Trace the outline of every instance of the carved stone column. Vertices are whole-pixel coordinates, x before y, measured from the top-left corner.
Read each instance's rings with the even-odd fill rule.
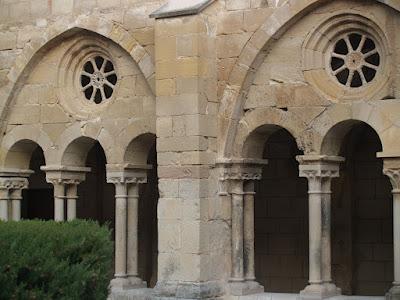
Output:
[[[146,283],[138,277],[138,206],[139,196],[138,189],[140,184],[147,182],[147,170],[152,167],[147,165],[139,166],[125,164],[123,165],[107,165],[107,182],[115,184],[116,192],[115,198],[116,202],[115,231],[115,277],[111,282],[111,288],[114,290],[122,290],[146,287]]]
[[[393,236],[394,258],[394,277],[393,286],[386,295],[386,300],[400,300],[400,157],[386,157],[382,155],[377,155],[384,158],[384,164],[383,173],[388,176],[392,185],[393,203]]]
[[[231,199],[231,268],[230,291],[231,295],[244,295],[260,293],[264,290],[262,286],[255,281],[254,267],[254,191],[253,180],[261,180],[262,166],[268,162],[265,160],[256,160],[244,159],[242,160],[230,160],[216,163],[221,169],[220,182],[227,182],[227,184],[219,184],[228,190],[220,193],[221,197],[227,197]]]
[[[308,178],[309,194],[309,284],[304,290],[300,292],[300,299],[323,299],[338,295],[342,292],[336,287],[332,281],[331,272],[331,182],[332,178],[339,177],[339,164],[345,160],[341,157],[321,156],[299,156],[297,158],[300,164],[299,169],[300,176]]]
[[[9,220],[18,221],[21,219],[21,210],[22,190],[28,188],[28,177],[34,172],[30,170],[4,169],[0,171],[0,219],[5,221]]]
[[[86,179],[86,175],[91,169],[86,167],[66,166],[42,166],[40,169],[46,172],[46,181],[54,185],[54,220],[59,221],[72,220],[76,218],[76,202],[78,197],[77,194],[77,185]],[[65,200],[67,200],[67,215],[65,212]]]

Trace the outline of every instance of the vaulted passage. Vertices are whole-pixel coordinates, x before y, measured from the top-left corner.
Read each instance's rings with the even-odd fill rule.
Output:
[[[21,204],[21,217],[24,219],[35,219],[50,220],[54,218],[53,185],[46,182],[46,176],[44,171],[40,170],[40,167],[45,165],[45,160],[42,149],[38,146],[32,153],[29,169],[35,172],[29,176],[29,188],[24,190],[23,191],[23,198]]]
[[[293,137],[286,130],[282,129],[270,136],[265,145],[263,158],[269,160],[268,165],[264,167],[261,181],[256,185],[255,208],[255,254],[256,276],[258,282],[263,285],[268,292],[290,292],[297,293],[307,284],[308,278],[308,207],[307,180],[299,177],[298,164],[295,157],[301,154]]]
[[[154,166],[148,171],[147,184],[140,185],[139,212],[138,236],[139,240],[139,275],[141,279],[147,282],[148,287],[154,287],[157,282],[157,268],[158,246],[157,208],[158,200],[159,196],[158,187],[157,162],[157,155],[154,146],[150,151],[148,159],[148,164]]]
[[[78,192],[79,198],[77,202],[77,218],[84,219],[90,219],[95,220],[102,224],[107,222],[113,229],[115,222],[115,189],[113,184],[106,184],[106,157],[103,149],[100,144],[101,143],[96,142],[89,151],[87,157],[86,166],[91,168],[90,172],[86,174],[86,180],[81,183],[78,187]]]
[[[382,149],[379,138],[373,129],[365,124],[357,124],[348,134],[344,140],[340,155],[347,159],[341,166],[340,177],[332,182],[332,210],[333,214],[332,235],[332,259],[334,280],[346,295],[382,296],[390,287],[393,280],[392,194],[389,179],[382,174],[382,160],[375,157]]]

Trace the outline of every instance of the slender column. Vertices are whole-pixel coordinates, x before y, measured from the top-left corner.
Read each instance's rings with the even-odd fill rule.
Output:
[[[127,276],[126,262],[127,246],[126,234],[127,232],[127,187],[125,183],[115,183],[116,190],[115,199],[116,200],[115,229],[115,278],[126,278]]]
[[[127,274],[130,284],[134,287],[145,287],[146,283],[142,281],[139,277],[138,268],[138,220],[139,198],[139,183],[132,183],[128,185],[127,213],[128,218],[127,223]]]
[[[267,164],[267,160],[243,159],[238,160],[230,160],[218,162],[218,164],[221,168],[220,181],[220,190],[219,194],[222,200],[231,202],[231,265],[230,294],[237,296],[262,293],[264,289],[260,284],[256,282],[255,274],[254,251],[254,180],[261,180],[262,166]]]
[[[300,176],[308,178],[309,196],[309,284],[304,290],[300,292],[300,299],[323,299],[340,294],[340,290],[332,283],[331,274],[331,244],[330,240],[331,218],[330,193],[331,179],[339,176],[339,164],[345,159],[338,157],[316,156],[299,156],[298,159],[300,163],[299,170]]]
[[[9,220],[8,207],[9,196],[9,192],[8,188],[2,187],[0,189],[0,220],[3,221],[7,221]]]
[[[76,219],[76,206],[78,197],[77,192],[77,187],[78,183],[70,184],[67,187],[66,195],[67,201],[67,220],[70,221]]]
[[[65,200],[65,184],[59,181],[53,181],[54,193],[54,220],[57,221],[61,221],[59,222],[65,221],[64,198]]]
[[[12,220],[15,221],[20,221],[21,217],[21,207],[22,193],[22,189],[15,189],[11,191],[10,196],[12,208]]]
[[[254,189],[254,181],[246,181],[244,187],[244,261],[245,277],[244,275],[246,281],[255,281],[255,264],[254,241],[254,198],[255,194]]]
[[[243,247],[243,232],[244,228],[243,219],[243,180],[232,180],[232,192],[231,190],[232,198],[232,270],[231,281],[238,282],[244,281],[244,276]]]
[[[386,295],[386,300],[400,300],[400,157],[392,157],[384,159],[384,168],[383,173],[388,176],[392,184],[393,206],[393,236],[394,258],[394,278],[393,285]]]

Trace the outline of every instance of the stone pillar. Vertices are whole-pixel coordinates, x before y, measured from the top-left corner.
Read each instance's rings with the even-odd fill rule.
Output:
[[[53,185],[54,191],[54,220],[60,222],[65,221],[65,212],[64,208],[65,206],[64,202],[65,196],[65,183],[61,180],[50,180],[52,181],[48,181]]]
[[[386,300],[400,300],[400,157],[387,157],[379,153],[378,157],[384,157],[384,164],[383,173],[388,176],[390,180],[392,185],[393,203],[393,236],[394,258],[394,278],[393,285],[386,295]]]
[[[147,178],[146,174],[150,166],[136,166],[125,164],[123,165],[107,165],[107,182],[115,185],[115,199],[116,203],[115,222],[115,277],[111,282],[111,286],[112,292],[117,292],[123,290],[147,287],[146,283],[138,277],[138,202],[139,199],[138,188],[139,183],[145,183]]]
[[[268,164],[266,160],[260,160],[244,159],[242,160],[231,160],[217,163],[221,166],[222,174],[219,181],[227,181],[229,194],[232,203],[231,208],[231,242],[232,246],[231,251],[231,266],[230,293],[233,295],[246,295],[260,293],[264,290],[262,286],[256,282],[255,274],[254,255],[254,181],[261,179],[262,165]],[[225,197],[225,192],[219,194]]]
[[[76,219],[76,205],[78,197],[77,192],[77,187],[80,182],[72,182],[74,183],[69,183],[66,190],[67,208],[67,220],[70,221]]]
[[[340,157],[318,156],[299,156],[297,158],[300,164],[299,169],[300,176],[308,178],[309,194],[309,284],[304,290],[300,292],[300,299],[323,299],[338,295],[342,292],[333,283],[331,277],[331,245],[330,241],[331,237],[331,202],[331,179],[339,176],[339,164],[345,160]]]
[[[41,169],[46,172],[46,180],[54,186],[54,221],[63,221],[67,220],[70,221],[76,218],[76,202],[78,198],[77,193],[77,185],[86,179],[86,175],[91,169],[86,167],[66,166],[42,166]],[[65,199],[67,202],[67,212],[65,212]]]
[[[231,282],[244,282],[244,271],[243,258],[244,254],[243,235],[244,231],[243,214],[243,180],[232,180],[231,183],[232,214],[232,233],[231,237],[232,247],[232,263]]]
[[[131,286],[137,288],[142,287],[146,287],[146,282],[145,282],[139,278],[138,267],[138,263],[139,259],[138,254],[138,232],[139,198],[139,183],[146,183],[146,178],[145,176],[141,178],[137,178],[137,182],[130,183],[128,186],[127,211],[127,276]]]
[[[8,221],[9,219],[8,203],[9,199],[9,191],[6,185],[6,181],[5,183],[1,178],[0,180],[0,220],[3,221]]]

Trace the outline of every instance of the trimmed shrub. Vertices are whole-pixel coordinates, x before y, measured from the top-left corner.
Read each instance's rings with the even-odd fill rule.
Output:
[[[77,220],[72,222],[62,223],[51,221],[35,221],[7,222],[0,222],[0,299],[97,299],[107,299],[108,286],[112,271],[113,244],[110,237],[110,230],[105,226],[101,227],[94,221]]]

